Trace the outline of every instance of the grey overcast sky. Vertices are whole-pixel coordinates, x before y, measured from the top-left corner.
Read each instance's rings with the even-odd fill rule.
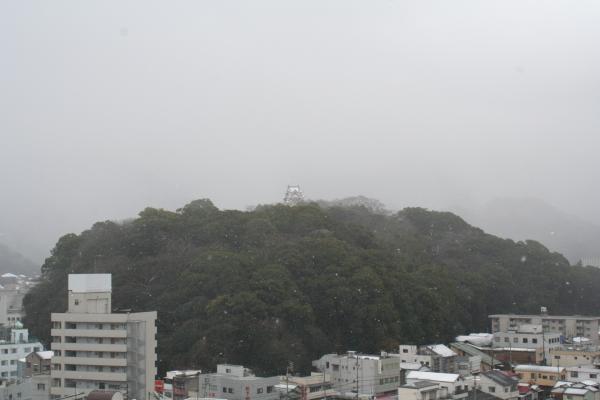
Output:
[[[600,2],[595,0],[409,1],[398,0],[238,1],[0,1],[0,239],[39,261],[62,233],[82,231],[98,220],[128,218],[147,206],[175,209],[196,198],[209,197],[222,209],[280,201],[287,184],[300,184],[308,197],[329,199],[359,194],[377,198],[392,208],[414,205],[440,209],[455,205],[467,206],[499,196],[537,197],[573,214],[599,222],[600,128]]]

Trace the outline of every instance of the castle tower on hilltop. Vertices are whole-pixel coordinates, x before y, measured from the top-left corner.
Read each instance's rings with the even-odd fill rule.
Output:
[[[292,186],[288,185],[286,193],[284,197],[284,204],[291,206],[297,205],[304,202],[304,197],[303,193],[298,185]]]

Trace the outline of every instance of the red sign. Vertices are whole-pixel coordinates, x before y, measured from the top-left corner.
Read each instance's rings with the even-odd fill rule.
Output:
[[[155,380],[154,388],[155,392],[162,393],[164,392],[164,380]]]

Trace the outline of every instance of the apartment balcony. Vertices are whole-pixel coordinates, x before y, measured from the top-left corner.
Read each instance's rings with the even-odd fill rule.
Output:
[[[66,379],[81,380],[85,380],[102,381],[123,382],[127,381],[127,373],[98,372],[86,371],[68,371],[64,370],[60,372],[60,376]]]
[[[85,343],[57,343],[53,342],[51,345],[51,350],[60,350],[64,352],[69,350],[73,351],[77,351],[116,352],[126,352],[127,348],[126,344],[107,344]]]
[[[108,366],[123,367],[127,366],[127,358],[95,357],[53,357],[51,362],[58,364],[88,365],[103,366]]]
[[[59,336],[82,337],[112,338],[127,338],[127,330],[96,329],[51,329],[51,336]]]

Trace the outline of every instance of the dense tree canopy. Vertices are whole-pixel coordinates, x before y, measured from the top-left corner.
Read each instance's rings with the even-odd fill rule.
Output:
[[[352,350],[367,352],[396,349],[399,343],[444,342],[461,333],[488,330],[487,314],[499,312],[537,312],[542,304],[555,313],[595,314],[600,304],[600,269],[571,267],[565,258],[536,242],[515,242],[495,237],[469,225],[456,215],[411,207],[394,214],[381,213],[365,207],[309,204],[291,207],[281,205],[263,206],[248,212],[219,210],[208,200],[197,200],[174,212],[149,207],[128,223],[101,222],[79,235],[63,235],[42,267],[43,280],[25,299],[26,323],[34,333],[48,342],[50,333],[50,312],[63,312],[66,308],[67,273],[113,273],[113,307],[139,311],[158,310],[159,366],[161,370],[180,368],[212,369],[217,362],[243,363],[261,373],[282,373],[290,360],[301,370],[310,370],[310,361],[326,352]]]

